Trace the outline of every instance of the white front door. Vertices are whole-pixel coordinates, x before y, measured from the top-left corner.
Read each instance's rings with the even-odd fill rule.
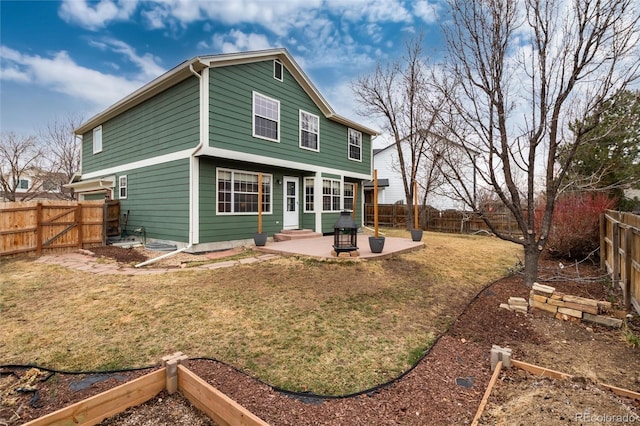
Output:
[[[298,195],[299,179],[295,177],[284,177],[283,180],[284,193],[283,196],[284,207],[283,220],[283,229],[297,229],[299,226],[299,219],[298,208],[299,202]]]

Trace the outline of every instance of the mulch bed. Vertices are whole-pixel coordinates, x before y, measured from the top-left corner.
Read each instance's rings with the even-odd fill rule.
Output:
[[[521,342],[545,343],[545,337],[536,333],[525,315],[500,309],[499,305],[512,296],[528,297],[528,289],[524,287],[522,276],[516,275],[496,281],[479,294],[419,363],[403,377],[387,386],[362,395],[346,398],[321,399],[313,396],[289,395],[278,391],[222,363],[208,360],[191,360],[186,364],[192,371],[264,420],[273,425],[403,424],[413,425],[469,424],[474,416],[491,375],[489,357],[491,345],[499,341],[502,347]],[[48,380],[40,384],[40,396],[37,408],[22,401],[19,422],[35,418],[101,391],[117,383],[103,382],[82,392],[70,392],[68,382],[81,378],[57,373],[56,380]],[[570,278],[564,279],[559,275],[551,285],[575,295],[600,298],[606,297],[606,290],[597,290],[597,286],[576,285]],[[593,265],[579,265],[580,276],[595,276],[600,273]],[[540,264],[552,271],[557,270],[557,262],[545,261]],[[3,374],[25,374],[22,369],[5,369]],[[120,373],[129,378],[145,373]],[[0,419],[7,418],[7,412],[1,412]],[[526,355],[513,352],[515,358]]]

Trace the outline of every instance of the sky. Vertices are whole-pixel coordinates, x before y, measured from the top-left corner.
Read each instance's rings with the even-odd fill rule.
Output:
[[[445,10],[441,0],[217,0],[200,1],[180,0],[116,0],[12,1],[0,0],[0,130],[25,136],[44,131],[48,124],[70,117],[79,117],[86,120],[180,63],[196,56],[284,47],[288,50],[320,92],[338,114],[379,130],[383,124],[370,117],[357,115],[357,105],[351,90],[351,83],[359,76],[371,73],[378,63],[386,65],[403,54],[405,41],[420,31],[424,32],[425,52],[436,57],[443,46],[439,23]]]

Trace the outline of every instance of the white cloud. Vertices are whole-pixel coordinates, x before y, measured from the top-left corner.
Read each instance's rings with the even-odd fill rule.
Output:
[[[109,38],[105,38],[100,42],[92,42],[97,46],[101,47],[103,49],[109,49],[116,53],[122,54],[131,62],[139,68],[141,72],[140,78],[150,80],[157,77],[166,71],[164,68],[157,63],[161,60],[149,53],[142,55],[138,55],[133,47],[119,40]]]
[[[404,6],[401,1],[395,0],[351,0],[347,2],[343,0],[327,0],[326,5],[330,10],[330,12],[342,16],[342,18],[351,21],[356,22],[364,19],[369,22],[411,22],[413,18],[409,12]]]
[[[213,47],[219,50],[223,53],[231,53],[241,51],[262,50],[274,47],[269,42],[266,36],[262,34],[250,33],[245,33],[235,29],[226,34],[217,34],[212,37]]]
[[[284,1],[240,0],[229,1],[225,0],[192,1],[182,0],[101,0],[97,3],[86,0],[64,0],[58,12],[60,17],[66,21],[93,30],[104,28],[111,22],[130,20],[138,8],[150,29],[185,27],[194,22],[201,21],[216,21],[226,25],[257,24],[283,38],[291,28],[309,25],[321,14],[329,15],[352,22],[412,22],[413,18],[401,0],[351,0],[347,3],[343,0],[288,0]],[[423,13],[424,4],[419,10]],[[418,4],[428,3],[423,0]]]
[[[22,54],[3,45],[0,50],[4,59],[15,72],[23,75],[22,81],[28,81],[34,84],[78,99],[83,101],[87,101],[99,107],[106,107],[132,92],[146,82],[140,79],[130,80],[120,77],[107,74],[78,65],[65,51],[56,52],[52,57],[42,57],[38,55]]]
[[[442,5],[438,3],[431,2],[428,0],[421,0],[416,2],[414,6],[414,11],[415,15],[422,19],[425,23],[430,24],[437,22],[439,18],[440,13],[442,9]]]
[[[163,9],[158,7],[150,10],[145,10],[141,12],[142,17],[145,18],[149,28],[152,29],[160,29],[165,28],[165,20],[167,19],[168,13],[167,11]]]
[[[27,74],[14,67],[9,67],[5,68],[0,68],[0,80],[12,81],[21,82],[29,82],[31,77]]]
[[[90,4],[85,0],[64,0],[59,10],[59,16],[68,23],[73,23],[85,28],[92,30],[97,30],[103,28],[112,21],[125,21],[129,19],[135,11],[138,4],[138,0],[124,0],[116,2],[112,0],[101,0],[97,3],[93,2]]]

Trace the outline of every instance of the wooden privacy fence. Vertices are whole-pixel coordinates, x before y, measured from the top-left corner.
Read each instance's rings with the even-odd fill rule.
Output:
[[[419,224],[421,229],[431,231],[453,233],[475,233],[481,231],[491,232],[479,215],[472,212],[457,211],[449,210],[441,211],[431,208],[420,208],[419,217]],[[403,204],[378,204],[378,222],[380,226],[395,227],[402,227],[406,226],[408,206]],[[520,231],[516,222],[509,212],[492,212],[487,214],[490,220],[498,230],[506,234],[519,235]],[[371,226],[373,222],[374,211],[373,204],[365,204],[365,225]]]
[[[610,274],[614,283],[618,283],[623,291],[625,307],[630,310],[631,304],[639,314],[640,312],[640,216],[628,213],[608,211],[600,216],[600,253],[601,267]]]
[[[80,203],[75,201],[32,201],[28,202],[10,202],[0,203],[0,255],[9,255],[23,253],[34,253],[38,255],[45,253],[63,252],[68,250],[105,244],[108,231],[114,226],[118,226],[120,210],[118,201],[89,201]]]

